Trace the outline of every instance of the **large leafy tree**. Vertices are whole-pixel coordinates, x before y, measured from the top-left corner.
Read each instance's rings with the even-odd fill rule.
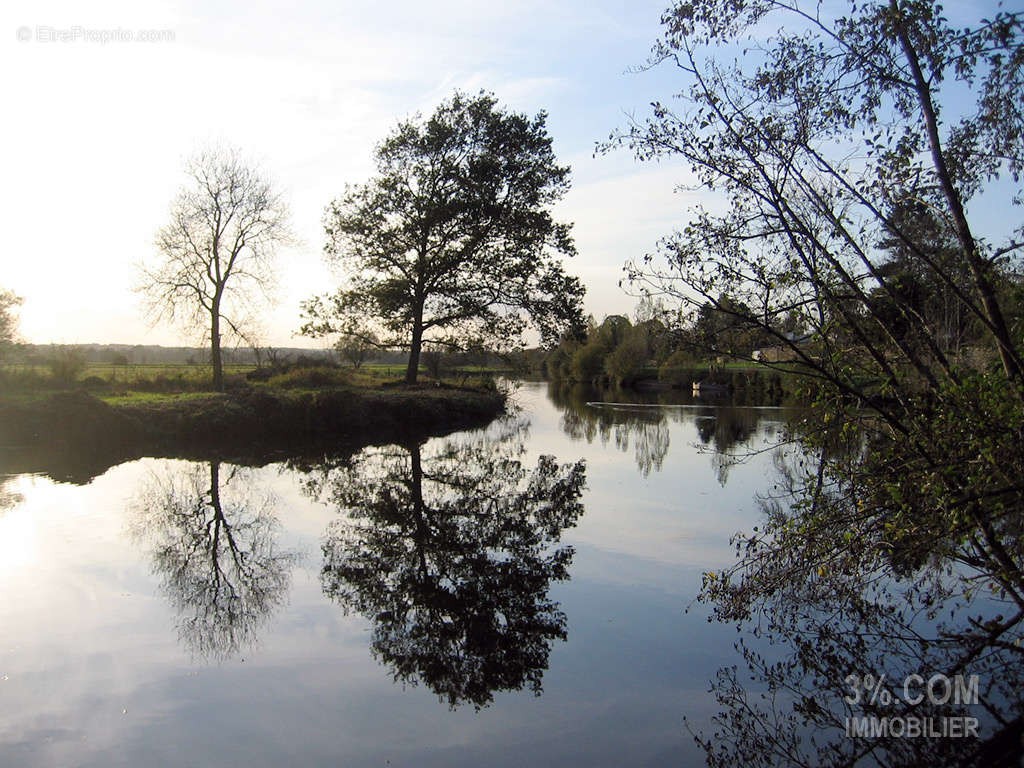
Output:
[[[500,350],[515,344],[531,321],[544,341],[552,341],[568,326],[581,325],[582,284],[565,273],[557,255],[572,256],[575,251],[568,224],[555,222],[549,209],[569,188],[569,168],[556,163],[543,111],[532,118],[500,109],[494,96],[484,93],[472,97],[459,93],[440,105],[431,118],[403,121],[376,150],[377,175],[364,184],[352,186],[328,207],[325,218],[327,260],[344,270],[345,284],[332,296],[314,298],[304,304],[304,334],[316,336],[334,333],[371,340],[380,346],[410,349],[406,381],[415,382],[424,343],[449,348],[486,347]]]
[[[665,34],[655,50],[655,61],[675,66],[687,83],[676,105],[655,104],[653,115],[612,139],[631,146],[642,159],[673,155],[689,162],[700,185],[718,195],[717,205],[695,212],[689,224],[666,240],[662,252],[627,266],[635,285],[697,308],[704,305],[793,351],[787,371],[804,376],[815,402],[798,435],[801,459],[815,468],[759,528],[739,541],[737,567],[709,577],[704,594],[726,621],[776,621],[778,597],[793,594],[798,624],[813,615],[815,591],[825,578],[844,577],[853,584],[892,579],[896,605],[924,605],[962,618],[982,592],[1000,605],[981,626],[966,622],[946,646],[949,669],[959,670],[993,646],[1017,654],[1024,630],[1024,365],[1024,349],[1007,297],[1024,243],[1024,228],[1010,203],[1021,203],[1024,156],[1024,14],[998,11],[965,27],[952,26],[936,3],[915,0],[817,5],[783,0],[702,0],[676,3],[664,14]],[[850,589],[827,612],[888,608],[887,598]],[[971,350],[949,340],[962,328],[976,328]],[[978,216],[994,201],[1008,210],[999,219]],[[785,332],[785,323],[794,320],[808,338]],[[1018,718],[1024,706],[1017,698],[1006,715]],[[813,636],[809,623],[789,636]],[[717,760],[713,764],[736,764],[736,755]]]

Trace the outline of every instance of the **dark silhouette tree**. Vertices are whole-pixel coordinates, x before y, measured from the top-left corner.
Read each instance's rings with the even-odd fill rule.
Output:
[[[327,475],[326,490],[343,516],[330,527],[324,546],[323,584],[325,592],[348,609],[360,612],[373,622],[372,653],[392,668],[394,679],[412,683],[422,681],[453,708],[468,701],[478,708],[488,705],[495,691],[528,688],[539,694],[552,642],[566,637],[566,617],[548,594],[551,583],[567,579],[573,548],[556,546],[563,530],[573,525],[582,512],[580,497],[585,480],[584,463],[559,466],[551,456],[543,456],[530,472],[517,458],[523,449],[515,430],[498,437],[450,441],[427,448],[418,443],[363,451],[346,466]]]
[[[651,118],[612,140],[630,145],[642,159],[671,155],[689,162],[703,186],[722,194],[724,206],[695,212],[689,224],[667,239],[662,254],[629,264],[630,278],[645,291],[712,308],[788,347],[794,360],[781,365],[801,377],[813,407],[792,436],[813,475],[755,531],[739,538],[737,566],[709,576],[705,592],[723,619],[762,627],[775,621],[778,597],[792,594],[794,610],[806,616],[814,610],[817,586],[830,572],[859,573],[870,567],[873,581],[946,578],[954,591],[997,594],[1009,610],[985,629],[972,624],[962,603],[940,601],[967,630],[993,639],[997,647],[1019,639],[1017,628],[1024,605],[1024,373],[1022,339],[1013,332],[1001,286],[1024,246],[1019,217],[1006,216],[981,238],[976,215],[996,179],[1011,190],[998,196],[1020,203],[1024,153],[1024,14],[999,10],[964,27],[953,27],[936,3],[912,0],[804,5],[776,0],[700,0],[674,3],[663,16],[665,31],[653,59],[675,65],[687,84],[678,111],[658,103]],[[937,285],[956,300],[955,308],[977,328],[990,358],[979,363],[957,358],[929,314]],[[746,45],[748,56],[723,60],[721,50]],[[786,320],[811,336],[800,341],[785,331]]]
[[[273,261],[276,250],[292,241],[286,204],[260,170],[245,162],[237,149],[213,148],[200,151],[185,164],[188,181],[171,206],[171,220],[156,236],[157,258],[142,264],[139,288],[154,323],[163,319],[179,321],[191,330],[205,329],[210,343],[214,389],[223,390],[222,338],[228,333],[245,340],[251,320],[248,315],[259,297],[268,298],[274,281]]]
[[[334,296],[313,298],[304,304],[304,334],[316,336],[334,333],[370,339],[365,332],[367,318],[380,324],[379,346],[410,349],[406,380],[415,383],[424,343],[453,350],[470,347],[504,350],[519,340],[528,322],[532,322],[546,342],[553,342],[564,328],[580,325],[583,288],[577,279],[566,275],[557,256],[575,254],[569,225],[555,222],[549,209],[569,188],[569,168],[556,164],[543,112],[532,118],[500,109],[493,95],[482,93],[474,97],[458,93],[440,105],[430,118],[402,122],[376,150],[377,176],[364,184],[351,187],[328,207],[325,218],[327,260],[346,269],[347,283]]]
[[[651,257],[628,264],[629,279],[644,293],[672,296],[697,309],[705,302],[740,326],[755,328],[792,349],[806,375],[823,378],[875,409],[878,405],[856,381],[866,376],[909,386],[919,378],[933,385],[957,379],[952,364],[918,312],[903,302],[883,268],[890,256],[876,247],[883,239],[899,245],[935,283],[946,286],[983,330],[1008,380],[1018,392],[1024,384],[1021,359],[996,288],[1006,262],[1024,246],[1024,230],[1010,217],[996,247],[975,235],[965,207],[996,177],[1018,183],[1024,164],[1022,108],[1014,96],[1024,80],[1019,62],[1024,15],[1002,12],[967,29],[953,29],[932,2],[851,3],[845,16],[839,4],[814,14],[787,3],[705,0],[675,4],[664,14],[665,36],[656,46],[652,63],[673,62],[690,85],[679,97],[688,110],[681,114],[657,103],[652,118],[616,136],[606,147],[629,144],[641,159],[675,155],[691,164],[701,184],[726,197],[725,214],[696,209],[689,225],[665,241],[661,259]],[[784,24],[786,16],[807,28],[798,33],[781,31],[741,61],[725,65],[713,56],[720,44],[737,43],[753,25]],[[918,345],[910,344],[869,296],[875,286],[893,298],[902,323],[920,329]],[[817,347],[805,348],[782,331],[781,324],[794,310],[816,338]],[[956,258],[935,251],[935,229],[904,213],[917,206],[931,210]],[[953,82],[970,83],[977,104],[947,104]],[[863,163],[848,162],[853,146]],[[944,122],[937,117],[944,105],[950,108]]]
[[[297,555],[279,549],[276,542],[277,520],[273,513],[276,501],[272,495],[257,497],[247,470],[231,466],[223,478],[221,462],[213,461],[207,467],[197,464],[155,475],[135,500],[134,535],[152,545],[153,570],[162,578],[162,588],[178,613],[179,638],[197,657],[225,659],[254,644],[260,627],[285,598],[290,584],[290,572]]]

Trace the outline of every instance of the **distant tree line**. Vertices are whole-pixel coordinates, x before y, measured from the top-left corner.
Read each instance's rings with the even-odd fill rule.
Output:
[[[877,267],[880,282],[863,290],[863,301],[846,309],[847,316],[828,325],[828,338],[823,337],[819,324],[796,307],[766,319],[753,302],[723,289],[672,313],[649,299],[642,299],[634,321],[623,315],[609,315],[599,324],[590,318],[584,335],[564,335],[558,344],[533,359],[534,367],[551,379],[578,381],[606,380],[626,385],[645,375],[671,381],[679,369],[728,362],[775,364],[824,355],[826,346],[843,348],[849,361],[869,356],[872,346],[894,344],[906,348],[929,345],[958,365],[983,366],[996,360],[986,323],[966,306],[956,287],[968,278],[958,273],[953,283],[925,267],[904,241],[888,235],[877,243],[881,257]],[[1012,329],[1024,328],[1024,273],[1011,261],[990,265],[993,293]],[[924,240],[935,257],[948,262],[951,273],[964,268],[954,258],[956,247],[951,234],[927,209],[915,208],[912,214],[904,208],[895,215]]]
[[[167,347],[156,345],[92,344],[31,344],[21,343],[10,345],[4,361],[12,364],[31,365],[47,365],[62,350],[71,350],[87,364],[126,365],[183,364],[210,365],[210,350],[203,347]],[[304,358],[324,362],[331,360],[335,354],[333,350],[283,347],[272,348],[272,356],[279,360],[288,361]],[[223,363],[235,365],[256,365],[260,353],[266,358],[266,347],[259,353],[251,347],[223,348],[222,357]],[[379,356],[385,363],[404,364],[404,357],[400,352],[385,356]]]

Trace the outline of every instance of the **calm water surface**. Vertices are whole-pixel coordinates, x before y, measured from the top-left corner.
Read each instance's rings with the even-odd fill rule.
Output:
[[[147,458],[113,467],[84,486],[60,483],[42,475],[0,476],[0,766],[267,765],[703,765],[683,718],[702,728],[716,709],[708,685],[718,667],[736,663],[734,628],[708,624],[703,607],[693,604],[704,571],[732,563],[731,534],[756,524],[755,494],[773,483],[770,451],[734,465],[713,449],[735,452],[770,444],[782,424],[780,410],[709,406],[585,405],[594,396],[527,382],[517,390],[521,412],[485,429],[417,443],[366,449],[355,456],[248,467]]]

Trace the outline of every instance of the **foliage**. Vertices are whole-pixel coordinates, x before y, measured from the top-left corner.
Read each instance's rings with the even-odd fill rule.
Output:
[[[486,707],[496,690],[517,690],[525,686],[538,694],[553,640],[566,638],[564,615],[548,594],[552,582],[567,580],[573,548],[557,545],[564,529],[573,526],[582,511],[580,499],[585,480],[584,463],[560,466],[550,456],[542,456],[532,471],[522,464],[524,422],[505,420],[501,429],[473,440],[450,440],[427,450],[417,442],[364,451],[341,468],[326,470],[321,480],[308,485],[313,494],[327,494],[340,513],[324,541],[323,587],[326,593],[347,609],[362,613],[373,622],[372,648],[375,656],[390,666],[396,679],[413,684],[422,681],[453,708],[464,703]]]
[[[347,362],[357,371],[363,364],[371,359],[379,344],[375,334],[368,331],[364,335],[344,337],[335,344],[335,349],[342,360]]]
[[[178,321],[190,329],[205,329],[210,343],[215,389],[223,390],[222,336],[228,333],[245,340],[253,320],[248,316],[258,296],[269,297],[273,284],[273,260],[276,249],[291,242],[287,206],[260,170],[246,163],[236,149],[212,148],[200,151],[187,161],[185,170],[189,180],[172,203],[170,221],[156,235],[158,258],[140,266],[140,291],[154,322],[164,319]]]
[[[12,292],[0,288],[0,361],[4,361],[17,339],[17,332],[18,320],[16,312],[18,306],[22,303],[22,299]]]
[[[584,382],[592,381],[604,372],[604,358],[608,350],[598,340],[592,340],[577,349],[571,358],[570,371],[572,380]]]
[[[591,319],[585,343],[580,345],[575,337],[571,336],[564,337],[558,347],[549,354],[551,363],[548,367],[549,376],[583,382],[598,379],[605,374],[605,357],[626,339],[632,328],[629,318],[619,315],[610,315],[598,326]]]
[[[592,381],[606,377],[621,384],[631,383],[651,360],[656,363],[670,355],[676,342],[675,336],[661,319],[668,316],[659,303],[644,299],[637,307],[638,322],[634,325],[627,317],[620,315],[608,315],[599,326],[590,318],[586,337],[581,346],[579,337],[570,335],[563,337],[558,345],[547,352],[543,372],[551,379]]]
[[[84,356],[79,350],[69,346],[59,346],[54,349],[49,364],[50,370],[53,378],[59,385],[67,387],[73,385],[85,369],[87,364]]]
[[[641,370],[647,362],[649,349],[646,329],[642,325],[632,329],[627,335],[604,359],[604,370],[612,380],[618,383],[623,384],[631,382]]]
[[[583,289],[578,280],[565,274],[555,254],[574,255],[569,225],[555,222],[549,210],[569,188],[569,168],[556,164],[543,112],[532,118],[500,109],[494,96],[484,93],[472,97],[457,93],[439,106],[430,118],[403,121],[376,150],[377,176],[362,185],[350,186],[325,212],[326,258],[346,271],[347,283],[334,295],[305,301],[303,334],[317,336],[336,332],[368,340],[364,327],[368,319],[380,324],[380,346],[410,349],[406,380],[415,382],[423,344],[457,350],[470,346],[505,350],[518,340],[530,320],[548,344],[564,329],[580,324]]]
[[[562,380],[568,380],[572,378],[572,361],[580,345],[577,341],[570,339],[563,339],[559,344],[545,356],[543,367],[543,373],[551,379]]]
[[[650,119],[612,137],[609,147],[626,144],[643,160],[669,155],[688,161],[700,185],[721,197],[714,210],[697,209],[688,225],[665,240],[660,253],[626,265],[629,278],[640,291],[673,298],[705,327],[702,343],[735,357],[767,343],[789,349],[794,360],[784,367],[802,377],[815,406],[793,438],[812,473],[771,510],[766,527],[739,540],[737,566],[707,579],[705,593],[720,619],[774,627],[794,649],[795,669],[830,676],[855,647],[816,620],[825,614],[861,627],[870,613],[891,628],[925,633],[920,623],[898,613],[902,604],[952,613],[950,624],[929,634],[936,652],[909,657],[908,665],[947,662],[952,670],[980,657],[1016,663],[1012,644],[1024,615],[1024,440],[1024,369],[1012,298],[1024,228],[1010,215],[981,235],[969,213],[983,207],[997,179],[1019,205],[1024,164],[1024,14],[999,12],[966,28],[953,28],[934,3],[913,1],[820,6],[813,12],[775,0],[701,0],[674,4],[663,17],[665,32],[651,62],[673,64],[688,83],[678,111],[658,102]],[[725,741],[702,740],[713,766],[784,760],[801,764],[848,764],[859,758],[857,741],[817,754],[801,729],[836,725],[804,698],[790,699],[793,728],[761,729],[734,677],[723,677]],[[966,619],[967,594],[992,591],[1010,609],[995,619]],[[944,761],[915,752],[916,745],[879,744],[873,758],[890,765]],[[787,669],[761,665],[755,655],[746,658],[777,691]],[[964,344],[988,349],[999,367],[979,366]],[[896,597],[870,599],[865,590],[882,583],[898,587]],[[1012,695],[999,718],[1020,716],[1024,703]],[[828,653],[815,658],[806,640],[817,633]],[[743,59],[715,55],[746,45]],[[867,642],[854,631],[849,642]]]
[[[422,359],[424,364],[430,377],[436,380],[440,379],[443,365],[445,361],[443,353],[438,350],[432,349],[423,352]]]

